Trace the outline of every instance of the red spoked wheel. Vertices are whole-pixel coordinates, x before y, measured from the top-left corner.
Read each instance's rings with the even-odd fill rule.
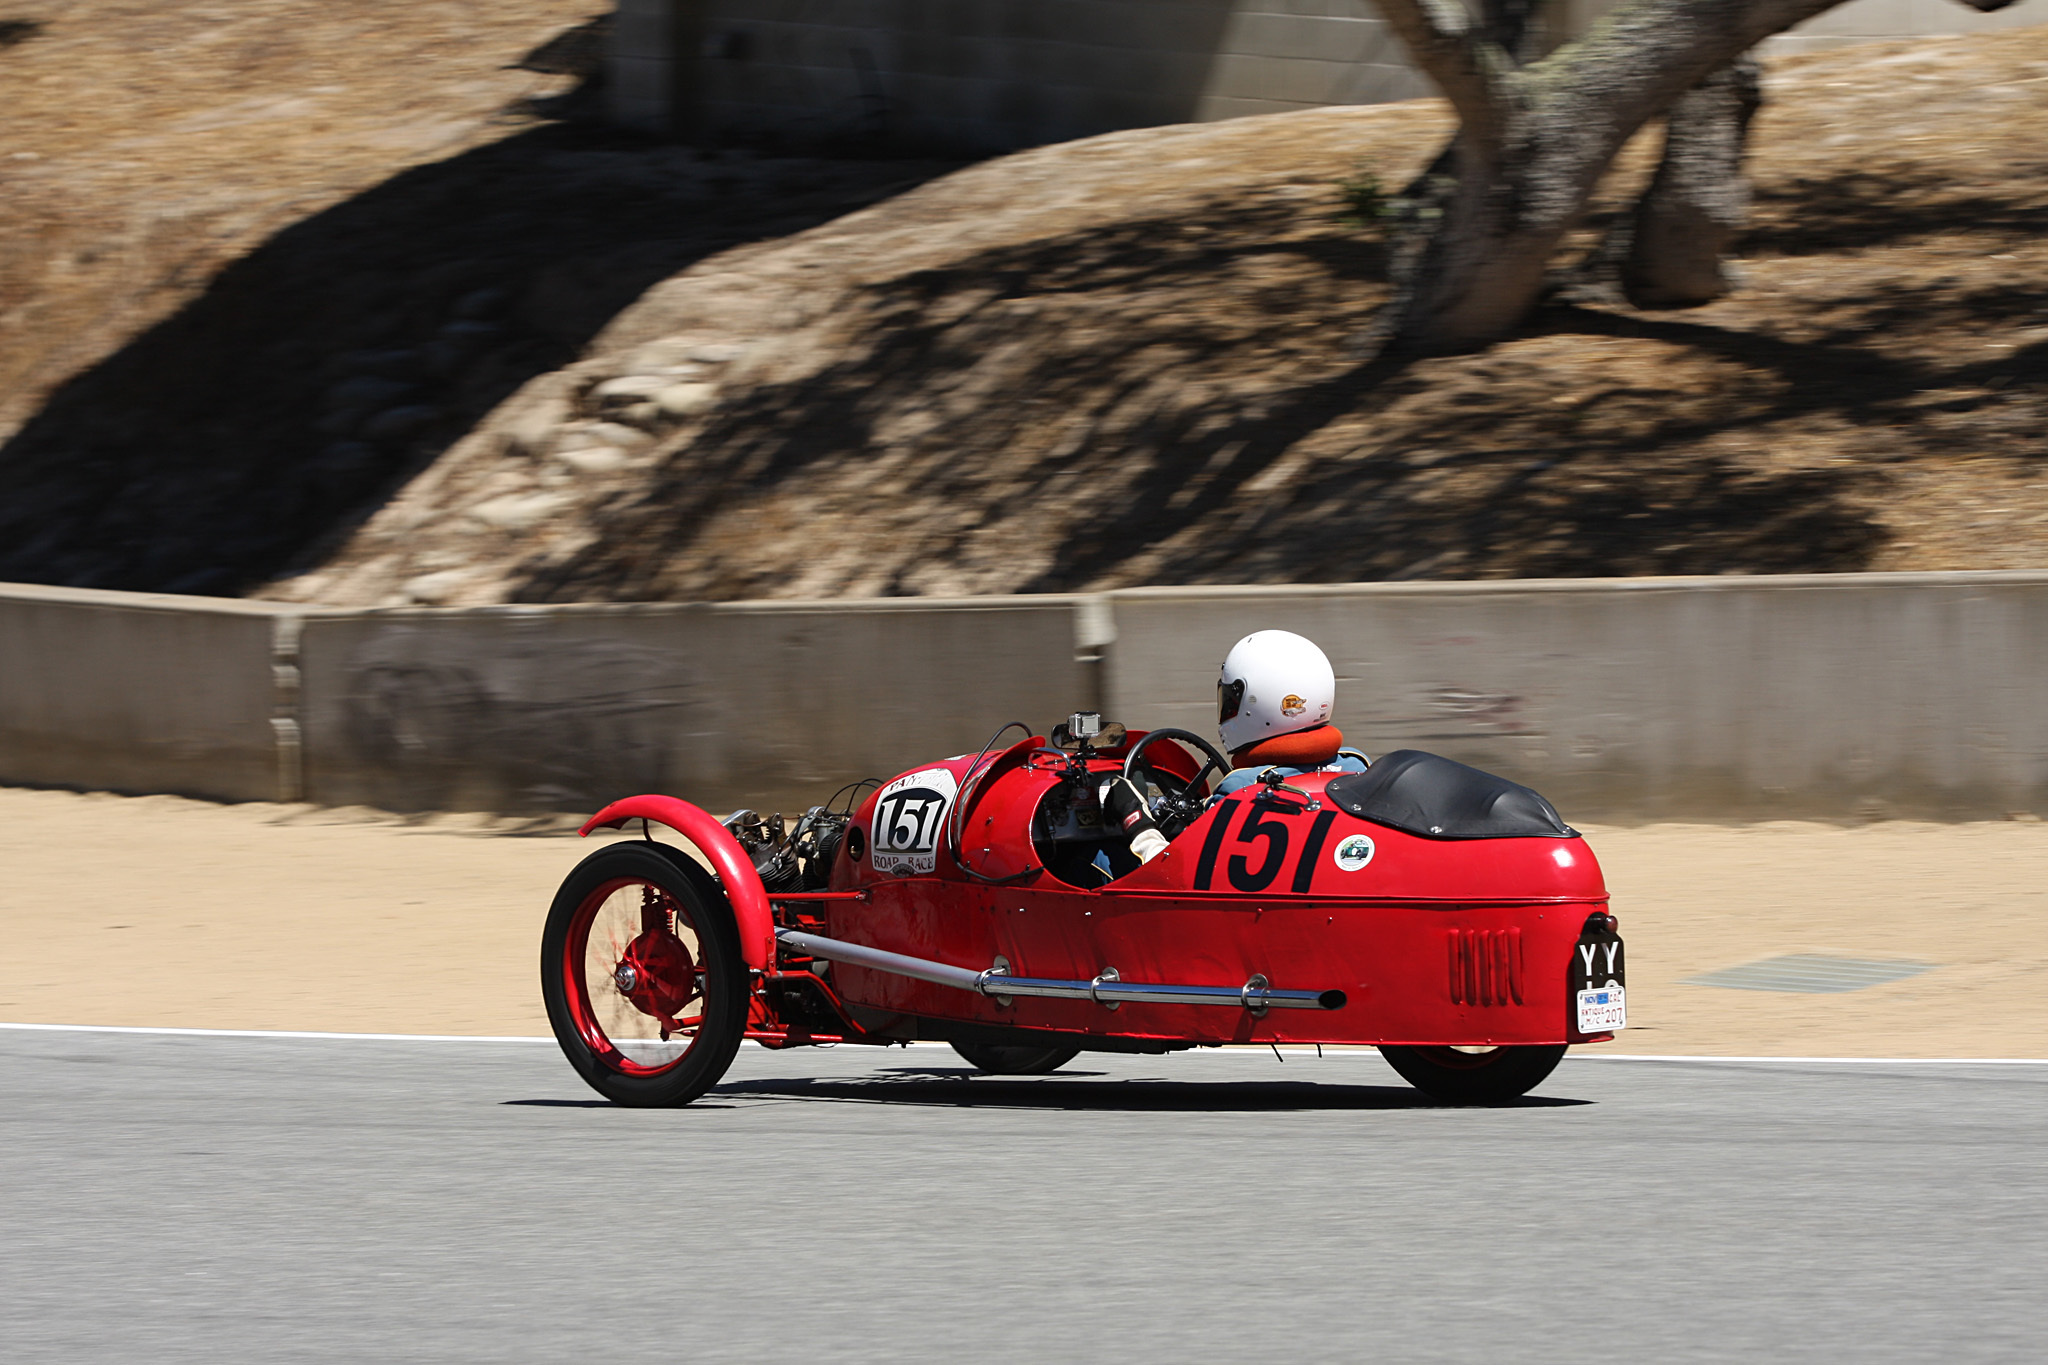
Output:
[[[1565,1054],[1565,1045],[1470,1048],[1451,1046],[1407,1046],[1383,1045],[1378,1049],[1386,1061],[1409,1083],[1438,1100],[1461,1105],[1501,1104],[1520,1097],[1547,1078]]]
[[[678,850],[645,841],[610,845],[575,867],[555,897],[543,936],[541,970],[543,993],[553,1031],[570,1062],[594,1089],[617,1103],[638,1106],[673,1106],[694,1100],[724,1075],[744,1034],[749,984],[731,908],[713,879]]]

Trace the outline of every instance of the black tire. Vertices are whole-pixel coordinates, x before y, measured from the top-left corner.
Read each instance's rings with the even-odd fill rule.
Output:
[[[723,1076],[742,1041],[748,1010],[749,975],[740,952],[736,920],[718,884],[685,854],[666,845],[643,841],[615,843],[588,856],[568,875],[550,907],[541,947],[541,986],[551,1027],[569,1062],[593,1089],[618,1104],[639,1107],[678,1106],[694,1100]],[[627,979],[643,992],[639,999],[627,994]],[[638,931],[622,946],[617,935],[637,927]],[[629,963],[638,964],[630,979],[618,971]],[[652,1012],[640,1001],[649,999],[666,1014]]]
[[[1076,1046],[995,1045],[954,1042],[950,1044],[955,1052],[983,1073],[1008,1075],[1040,1075],[1057,1071],[1073,1060],[1082,1050]]]
[[[1496,1105],[1518,1099],[1546,1079],[1565,1054],[1566,1045],[1500,1047],[1476,1054],[1442,1046],[1385,1046],[1378,1048],[1384,1059],[1411,1085],[1438,1100],[1457,1105]]]

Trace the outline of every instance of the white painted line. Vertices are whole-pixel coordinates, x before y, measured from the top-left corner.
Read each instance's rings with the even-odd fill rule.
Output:
[[[0,1029],[9,1030],[215,1037],[321,1040],[502,1043],[554,1043],[552,1036],[490,1036],[252,1030],[28,1023],[0,1023]]]
[[[1879,1058],[1835,1056],[1742,1056],[1608,1053],[1575,1050],[1568,1053],[1564,1061],[1586,1060],[1697,1063],[1742,1063],[1876,1065],[2005,1065],[2048,1066],[2048,1058],[1893,1057]],[[1369,1045],[1327,1043],[1321,1055],[1312,1046],[1284,1045],[1279,1049],[1281,1057],[1338,1060],[1347,1056],[1370,1057],[1377,1052]],[[1214,1057],[1273,1057],[1273,1048],[1254,1044],[1231,1044],[1218,1047],[1197,1047],[1186,1053],[1169,1054]],[[921,1043],[914,1046],[945,1047],[940,1043]]]
[[[1,1030],[306,1040],[462,1043],[555,1043],[553,1036],[501,1036],[254,1030],[0,1022]],[[2048,1066],[2048,1058],[1938,1057],[1744,1056],[1571,1052],[1565,1061],[1583,1060],[1719,1064],[1810,1064],[1898,1066],[1927,1065],[1945,1066],[1978,1065]],[[1321,1055],[1311,1046],[1284,1046],[1279,1056],[1333,1060],[1374,1055],[1370,1045],[1332,1044]],[[1273,1056],[1272,1048],[1254,1045],[1199,1046],[1174,1055],[1251,1058]],[[915,1040],[904,1047],[950,1050],[947,1043]],[[755,1040],[746,1040],[743,1046],[761,1047]],[[889,1048],[874,1047],[879,1056]],[[1102,1053],[1103,1058],[1124,1054]],[[830,1051],[843,1045],[828,1045]]]
[[[1743,1056],[1617,1053],[1574,1050],[1567,1053],[1565,1061],[1589,1060],[1700,1063],[1744,1063],[1878,1065],[2048,1065],[2048,1058],[1891,1057],[1881,1058],[1834,1056]],[[1233,1044],[1224,1046],[1193,1049],[1196,1054],[1214,1056],[1273,1056],[1271,1047]],[[1376,1051],[1368,1045],[1325,1044],[1325,1052],[1330,1060],[1350,1055],[1370,1055]],[[1283,1057],[1304,1057],[1315,1061],[1319,1056],[1313,1046],[1283,1045],[1279,1051]]]
[[[2004,1065],[2035,1066],[2048,1065],[2048,1058],[1930,1057],[1769,1056],[1673,1055],[1573,1052],[1565,1060],[1638,1061],[1667,1062],[1808,1064],[1901,1066],[1910,1065]]]
[[[1634,1061],[1676,1063],[1746,1063],[1868,1065],[2008,1065],[2037,1066],[2048,1065],[2048,1058],[1891,1057],[1881,1058],[1834,1056],[1743,1056],[1609,1053],[1573,1050],[1563,1060]],[[1272,1048],[1255,1045],[1227,1045],[1221,1048],[1197,1048],[1195,1052],[1208,1055],[1272,1056]],[[1349,1055],[1369,1055],[1376,1051],[1368,1045],[1325,1045],[1328,1058],[1337,1059]],[[1282,1056],[1318,1059],[1314,1046],[1284,1045],[1280,1050]]]

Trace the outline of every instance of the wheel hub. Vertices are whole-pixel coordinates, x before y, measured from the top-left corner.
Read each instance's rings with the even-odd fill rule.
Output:
[[[650,929],[631,941],[612,974],[615,985],[635,1008],[674,1029],[676,1017],[693,996],[696,988],[696,965],[685,945],[665,929]]]

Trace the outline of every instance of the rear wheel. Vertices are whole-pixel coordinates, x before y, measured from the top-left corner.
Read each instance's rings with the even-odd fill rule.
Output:
[[[1447,1046],[1387,1046],[1378,1048],[1384,1058],[1410,1084],[1437,1099],[1453,1104],[1468,1105],[1500,1104],[1522,1096],[1549,1076],[1565,1053],[1566,1045],[1498,1047],[1473,1050]]]
[[[653,842],[621,843],[594,852],[571,872],[554,899],[543,935],[541,970],[543,995],[553,1032],[572,1065],[596,1091],[619,1104],[668,1107],[688,1103],[722,1078],[743,1036],[748,1004],[748,978],[731,909],[714,881],[680,851]]]
[[[1038,1075],[1056,1071],[1074,1059],[1082,1049],[1072,1046],[988,1045],[955,1042],[950,1045],[957,1054],[981,1071],[993,1074],[1024,1075]]]

